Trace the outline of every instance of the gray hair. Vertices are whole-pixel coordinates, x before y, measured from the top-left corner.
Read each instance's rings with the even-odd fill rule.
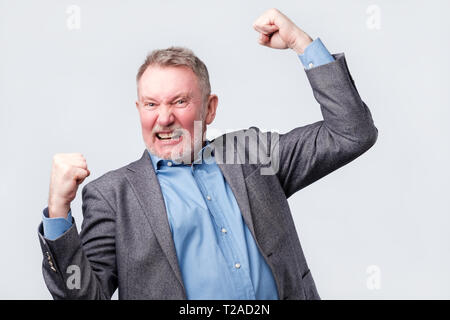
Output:
[[[197,77],[205,102],[211,93],[211,89],[210,84],[208,71],[206,66],[190,49],[183,47],[175,47],[173,46],[166,49],[160,49],[154,50],[148,54],[144,62],[139,69],[136,78],[136,82],[138,83],[143,74],[148,67],[154,65],[162,67],[177,66],[184,66],[191,69]]]

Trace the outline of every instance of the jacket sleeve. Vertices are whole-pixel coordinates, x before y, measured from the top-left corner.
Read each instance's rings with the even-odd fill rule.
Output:
[[[280,134],[278,139],[279,165],[277,175],[287,197],[355,159],[374,145],[378,136],[378,131],[374,124],[371,114],[367,106],[361,99],[348,69],[344,53],[333,54],[335,61],[305,71],[313,91],[313,95],[320,106],[323,120],[304,126],[296,128],[284,134]]]
[[[110,299],[117,287],[117,271],[115,255],[115,214],[113,209],[102,196],[100,192],[91,182],[82,189],[83,206],[83,220],[81,233],[79,235],[74,218],[71,227],[63,234],[54,240],[50,240],[44,237],[42,222],[38,229],[38,235],[43,255],[42,269],[45,282],[54,299]]]

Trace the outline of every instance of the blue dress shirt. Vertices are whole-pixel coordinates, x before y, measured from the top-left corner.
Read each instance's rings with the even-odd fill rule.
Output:
[[[182,277],[188,299],[242,299],[251,300],[256,299],[269,300],[278,299],[276,284],[270,268],[266,263],[259,250],[250,231],[244,221],[236,199],[230,187],[224,178],[214,158],[213,152],[208,151],[203,161],[189,165],[178,164],[170,160],[164,160],[150,153],[150,155],[163,195]],[[207,140],[207,145],[200,151],[199,155],[210,146]]]
[[[188,299],[278,299],[278,293],[272,273],[258,249],[252,235],[244,222],[234,195],[216,163],[213,155],[201,163],[195,163],[189,166],[162,159],[150,154],[164,198],[171,230]],[[305,50],[299,57],[306,70],[334,61],[334,59],[318,37]],[[66,218],[48,218],[48,207],[43,212],[44,237],[54,241],[72,226],[71,210]],[[208,143],[201,151],[208,147]]]

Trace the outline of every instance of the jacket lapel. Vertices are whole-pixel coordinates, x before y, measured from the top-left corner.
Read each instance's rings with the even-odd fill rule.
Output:
[[[175,247],[170,229],[168,218],[162,193],[159,182],[157,178],[147,150],[145,150],[140,160],[131,164],[126,168],[129,170],[127,174],[128,179],[134,191],[151,227],[177,278],[184,289],[184,287],[176,253]]]

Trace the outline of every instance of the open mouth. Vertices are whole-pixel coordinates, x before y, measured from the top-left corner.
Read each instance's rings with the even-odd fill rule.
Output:
[[[160,132],[156,133],[156,137],[160,140],[178,140],[180,137],[182,133],[183,132],[177,131],[174,131],[170,132]]]

